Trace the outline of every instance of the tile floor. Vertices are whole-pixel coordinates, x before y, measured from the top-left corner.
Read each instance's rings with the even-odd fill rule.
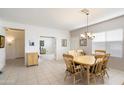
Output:
[[[65,81],[64,82],[65,70],[65,66],[63,61],[51,61],[49,60],[45,61],[40,61],[38,66],[36,66],[28,67],[24,66],[24,59],[18,59],[14,60],[10,60],[6,62],[6,65],[4,69],[3,68],[3,72],[0,76],[0,84],[3,85],[73,85],[72,78],[70,77]],[[118,85],[123,83],[124,79],[124,72],[118,70],[112,69],[110,69],[109,74],[110,78],[108,80],[107,76],[104,81],[98,80],[99,81],[95,84],[100,84],[113,85],[117,84]],[[85,85],[86,83],[84,78],[83,80],[78,83],[80,85]],[[91,84],[93,84],[92,82],[91,80]]]

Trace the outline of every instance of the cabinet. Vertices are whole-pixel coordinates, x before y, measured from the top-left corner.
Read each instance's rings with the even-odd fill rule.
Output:
[[[27,57],[27,66],[39,65],[38,64],[38,53],[37,52],[34,52],[30,53],[26,53]]]

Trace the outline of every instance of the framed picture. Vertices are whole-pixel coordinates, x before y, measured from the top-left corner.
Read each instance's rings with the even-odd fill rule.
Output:
[[[29,41],[29,46],[34,46],[35,45],[34,42]]]
[[[62,39],[62,47],[67,47],[67,39]]]
[[[87,39],[80,39],[80,46],[87,46]]]
[[[0,48],[4,48],[5,44],[5,36],[0,35]]]
[[[40,40],[40,46],[44,46],[44,40]]]

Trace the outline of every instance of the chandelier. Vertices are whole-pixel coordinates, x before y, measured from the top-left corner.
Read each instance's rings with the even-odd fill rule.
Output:
[[[87,22],[86,31],[84,33],[80,34],[80,37],[83,39],[91,39],[91,40],[95,38],[94,34],[93,33],[88,31],[88,22],[89,10],[88,9],[84,9],[80,11],[85,14],[86,14],[87,18]]]

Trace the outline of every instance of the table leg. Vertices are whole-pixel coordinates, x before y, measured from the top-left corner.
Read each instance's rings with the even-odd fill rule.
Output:
[[[90,82],[90,76],[89,72],[90,68],[91,67],[87,66],[87,84],[91,83]]]

